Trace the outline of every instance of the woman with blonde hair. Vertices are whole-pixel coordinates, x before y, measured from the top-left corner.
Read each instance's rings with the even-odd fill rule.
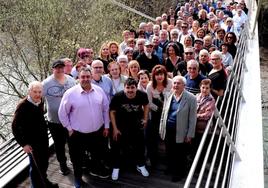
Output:
[[[127,78],[127,76],[121,75],[120,67],[119,63],[118,63],[114,61],[108,64],[108,68],[109,72],[107,75],[111,80],[112,81],[113,91],[113,95],[118,92],[123,90],[124,88],[124,84]]]
[[[108,42],[109,51],[110,53],[110,57],[115,61],[116,61],[119,54],[119,44],[118,43],[114,41],[109,41],[111,42]]]
[[[132,78],[133,78],[138,81],[138,73],[140,70],[140,66],[138,62],[139,61],[133,60],[131,60],[128,65],[128,76]]]
[[[191,47],[193,47],[193,43],[192,38],[190,35],[187,35],[184,39],[183,45],[184,49]]]
[[[206,33],[204,29],[202,28],[200,28],[198,29],[196,34],[197,38],[199,38],[203,39],[205,37]]]
[[[202,27],[203,23],[206,23],[208,20],[207,15],[207,11],[203,9],[201,9],[198,14],[199,19],[198,20],[199,23]]]
[[[138,89],[142,91],[146,92],[146,89],[148,84],[150,80],[150,75],[149,71],[145,70],[140,70],[138,73],[138,78],[139,80],[138,85]]]
[[[103,43],[99,51],[99,57],[97,59],[103,62],[104,68],[105,73],[108,73],[108,64],[113,61],[111,57],[110,58],[110,53],[108,43]]]

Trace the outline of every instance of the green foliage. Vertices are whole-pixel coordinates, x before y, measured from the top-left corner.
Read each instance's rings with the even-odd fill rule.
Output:
[[[37,80],[41,81],[51,74],[51,62],[55,59],[63,57],[69,57],[75,61],[76,56],[76,52],[79,47],[92,47],[96,53],[104,41],[116,40],[119,44],[122,40],[121,34],[124,29],[137,28],[140,22],[148,20],[136,14],[115,5],[111,1],[97,0],[9,0],[0,0],[0,58],[1,62],[0,67],[0,107],[5,106],[4,111],[0,111],[0,119],[5,118],[14,111],[14,105],[19,98],[23,98],[26,94],[26,89],[30,81]],[[147,0],[143,1],[139,0],[135,1],[125,0],[118,1],[136,9],[150,16],[155,17],[167,10],[174,1],[164,0]],[[0,124],[0,128],[8,122],[4,119],[5,123]],[[6,101],[9,101],[11,105],[6,105]]]

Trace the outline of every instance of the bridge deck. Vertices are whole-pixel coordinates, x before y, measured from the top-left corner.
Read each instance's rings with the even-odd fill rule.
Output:
[[[114,182],[111,178],[106,179],[102,179],[92,176],[85,172],[83,179],[90,185],[87,187],[102,188],[139,188],[143,187],[150,188],[164,188],[162,187],[174,188],[183,187],[185,179],[180,182],[176,183],[171,182],[171,176],[164,174],[166,166],[160,163],[156,169],[150,170],[149,168],[150,176],[147,178],[143,177],[133,168],[132,170],[131,168],[120,171],[119,180]],[[59,187],[65,188],[69,188],[73,187],[73,170],[68,176],[64,176],[59,173],[59,165],[56,159],[56,155],[53,153],[49,161],[48,177],[51,181],[59,184]],[[12,188],[16,187],[23,188],[30,187],[30,180],[28,176],[28,168],[24,171],[10,183],[4,188]],[[72,165],[68,164],[68,165],[72,171]]]

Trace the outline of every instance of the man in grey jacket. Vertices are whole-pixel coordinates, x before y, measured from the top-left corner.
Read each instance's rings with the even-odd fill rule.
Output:
[[[197,104],[195,96],[189,92],[185,90],[185,86],[186,82],[185,78],[181,76],[175,76],[172,81],[172,92],[165,101],[161,117],[159,133],[161,138],[165,141],[166,147],[167,161],[168,167],[167,171],[172,175],[172,181],[176,182],[181,180],[186,174],[187,161],[186,157],[187,153],[187,148],[191,142],[195,134],[196,119],[197,113]]]

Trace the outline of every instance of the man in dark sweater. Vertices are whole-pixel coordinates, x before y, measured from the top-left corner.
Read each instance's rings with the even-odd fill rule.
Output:
[[[140,68],[142,70],[146,70],[150,72],[151,72],[154,66],[158,64],[160,64],[159,58],[153,52],[153,43],[150,41],[146,41],[145,44],[144,48],[144,52],[137,57],[137,61],[139,62]]]
[[[56,188],[59,186],[51,182],[47,179],[47,175],[46,173],[48,166],[49,151],[48,150],[48,138],[47,127],[44,116],[44,107],[42,99],[42,94],[43,88],[41,82],[35,81],[29,84],[28,93],[27,97],[20,102],[17,107],[12,124],[12,128],[13,134],[15,138],[19,145],[23,147],[24,152],[28,154],[30,161],[30,176],[32,183],[32,188]]]

